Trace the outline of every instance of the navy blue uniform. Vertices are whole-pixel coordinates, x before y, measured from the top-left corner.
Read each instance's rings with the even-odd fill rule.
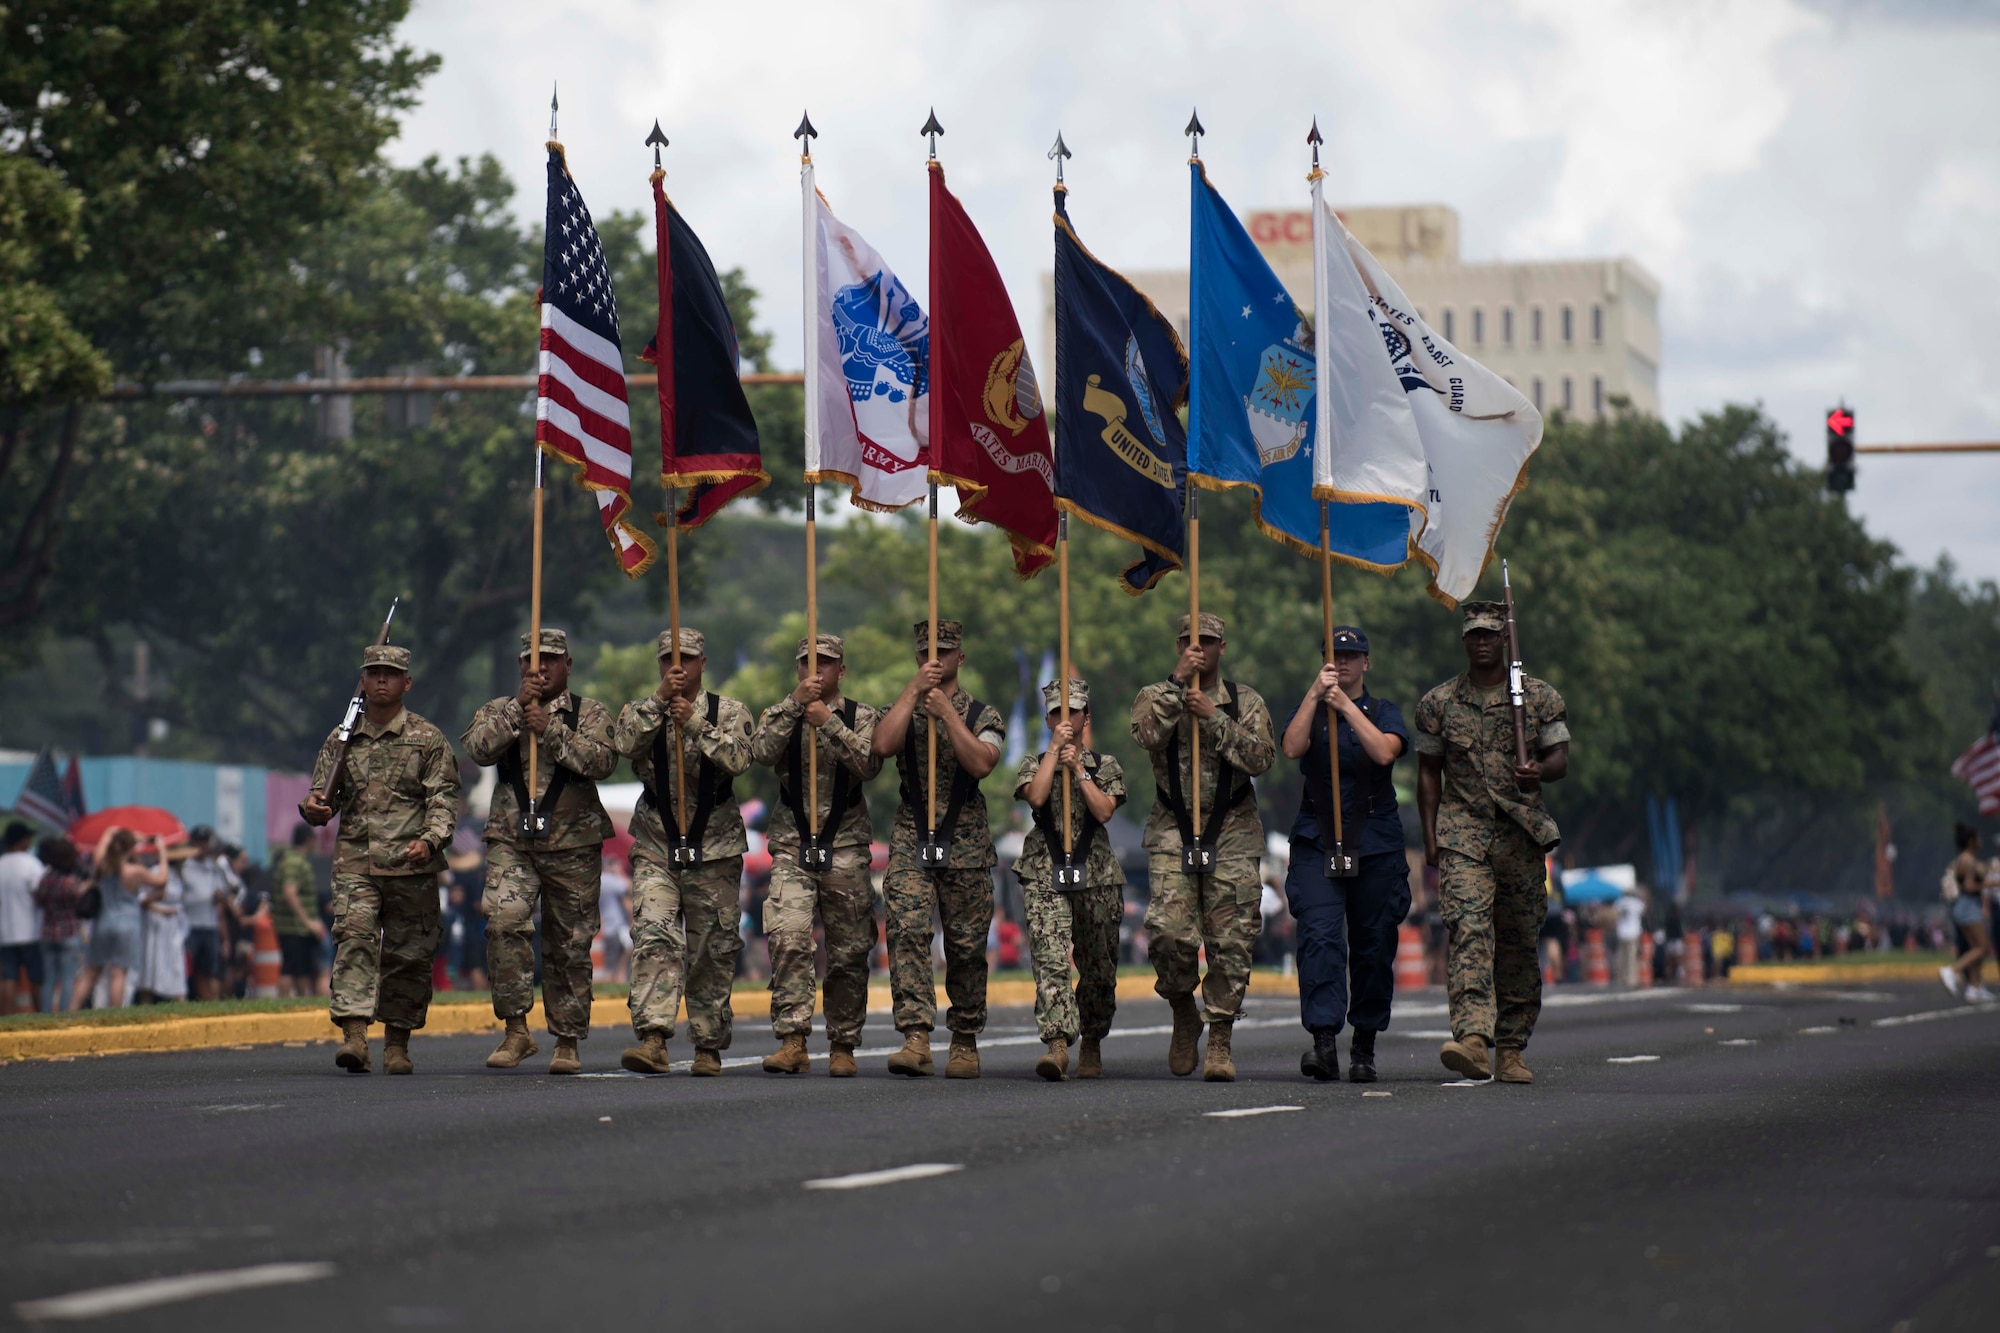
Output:
[[[1332,880],[1325,875],[1326,844],[1332,833],[1330,817],[1323,825],[1318,813],[1331,798],[1327,719],[1323,708],[1316,710],[1309,751],[1300,762],[1306,788],[1293,829],[1286,892],[1297,923],[1297,957],[1303,1025],[1310,1031],[1336,1033],[1349,1021],[1357,1030],[1380,1031],[1389,1027],[1398,929],[1411,908],[1407,861],[1390,766],[1371,763],[1345,718],[1339,724],[1341,795],[1345,847],[1358,858],[1358,877]],[[1406,755],[1410,740],[1399,708],[1364,692],[1356,702],[1382,733],[1400,738]]]

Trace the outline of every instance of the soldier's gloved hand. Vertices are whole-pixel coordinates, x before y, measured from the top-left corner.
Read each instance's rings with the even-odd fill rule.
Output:
[[[1198,689],[1190,688],[1186,693],[1186,708],[1197,718],[1204,721],[1216,714],[1217,706],[1208,696]]]
[[[1514,773],[1518,788],[1525,793],[1538,791],[1542,782],[1542,767],[1539,761],[1531,760],[1515,766]]]
[[[680,694],[674,694],[668,701],[669,711],[677,724],[686,724],[693,715],[693,702]]]

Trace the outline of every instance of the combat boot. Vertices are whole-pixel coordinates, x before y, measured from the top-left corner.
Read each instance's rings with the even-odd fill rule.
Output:
[[[1187,1076],[1196,1068],[1197,1048],[1201,1030],[1200,1014],[1193,996],[1187,994],[1169,998],[1173,1014],[1173,1028],[1170,1040],[1169,1059],[1169,1071],[1177,1076]]]
[[[411,1075],[414,1071],[408,1048],[411,1033],[410,1029],[391,1025],[385,1028],[384,1071],[390,1075]]]
[[[344,1039],[335,1056],[335,1062],[338,1067],[353,1073],[371,1073],[371,1060],[367,1038],[368,1021],[360,1018],[348,1018],[340,1021]]]
[[[946,1072],[946,1078],[971,1079],[980,1077],[981,1070],[976,1034],[954,1032],[950,1043]]]
[[[1337,1032],[1322,1029],[1313,1031],[1313,1047],[1302,1056],[1300,1064],[1302,1074],[1320,1082],[1340,1080],[1340,1070],[1338,1058]]]
[[[1100,1079],[1103,1075],[1101,1058],[1100,1039],[1094,1037],[1084,1036],[1079,1046],[1077,1066],[1073,1077],[1079,1079]]]
[[[645,1074],[665,1074],[669,1072],[670,1064],[665,1035],[658,1032],[651,1032],[644,1035],[638,1045],[625,1048],[620,1057],[621,1067],[628,1071]]]
[[[698,1048],[690,1070],[691,1075],[702,1077],[720,1076],[723,1071],[719,1051],[709,1048]]]
[[[905,1041],[902,1049],[890,1056],[887,1063],[890,1072],[912,1077],[929,1076],[934,1072],[929,1032],[922,1030],[913,1029],[905,1034]]]
[[[1492,1078],[1492,1070],[1489,1058],[1487,1038],[1472,1034],[1462,1040],[1456,1039],[1449,1041],[1441,1048],[1440,1059],[1443,1064],[1462,1078],[1483,1081]]]
[[[1203,1073],[1204,1081],[1226,1082],[1235,1081],[1235,1069],[1231,1056],[1232,1022],[1215,1022],[1210,1024]]]
[[[1375,1065],[1375,1030],[1356,1029],[1351,1042],[1349,1080],[1354,1083],[1372,1083],[1377,1081],[1377,1073]]]
[[[1496,1053],[1496,1064],[1494,1076],[1500,1082],[1523,1084],[1531,1084],[1534,1077],[1532,1071],[1524,1064],[1521,1050],[1514,1048],[1499,1048]]]
[[[576,1037],[556,1037],[555,1049],[548,1072],[552,1075],[573,1075],[580,1074],[582,1069]]]
[[[1048,1081],[1063,1081],[1067,1078],[1068,1053],[1066,1039],[1058,1037],[1047,1042],[1047,1049],[1044,1055],[1038,1059],[1035,1068],[1037,1075]]]
[[[856,1076],[858,1071],[854,1057],[852,1045],[835,1043],[831,1046],[828,1072],[830,1077],[843,1078],[851,1078]]]
[[[538,1053],[539,1048],[532,1038],[524,1015],[505,1020],[505,1030],[501,1044],[486,1058],[485,1065],[491,1068],[511,1069],[520,1065],[523,1060]]]
[[[805,1072],[809,1069],[809,1057],[805,1036],[801,1034],[791,1034],[782,1038],[779,1049],[762,1060],[762,1068],[766,1073],[793,1074]]]

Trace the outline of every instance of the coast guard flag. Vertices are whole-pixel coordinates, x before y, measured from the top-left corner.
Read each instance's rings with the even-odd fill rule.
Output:
[[[1184,490],[1187,468],[1187,440],[1177,415],[1188,389],[1188,361],[1171,323],[1126,279],[1097,260],[1080,242],[1066,213],[1066,189],[1058,184],[1055,194],[1056,413],[1062,437],[1057,459],[1057,503],[1085,521],[1139,544],[1142,557],[1119,575],[1122,588],[1135,595],[1150,588],[1170,570],[1181,568],[1185,545]]]
[[[1544,420],[1530,402],[1503,379],[1467,357],[1427,325],[1397,285],[1324,203],[1318,177],[1313,182],[1318,379],[1321,385],[1341,388],[1319,395],[1318,426],[1328,445],[1316,458],[1315,493],[1335,501],[1395,503],[1408,507],[1413,554],[1431,570],[1431,593],[1451,607],[1472,593],[1485,567],[1512,498],[1526,483],[1526,463],[1541,441]]]
[[[641,356],[658,367],[663,484],[686,492],[676,516],[659,514],[656,521],[698,528],[737,495],[754,495],[770,483],[762,464],[759,434],[741,382],[739,346],[722,288],[707,251],[663,192],[664,172],[656,170],[651,178],[655,207],[659,310],[656,334]]]
[[[941,164],[930,161],[930,298],[932,302],[931,383],[932,479],[957,488],[959,519],[993,523],[1009,534],[1017,577],[1029,579],[1053,559],[1057,523],[1054,501],[1054,461],[1038,388],[1019,323],[989,251],[957,199],[947,190]]]
[[[536,440],[538,448],[579,468],[579,485],[594,493],[602,524],[623,572],[636,579],[651,564],[656,548],[629,520],[632,458],[628,400],[616,303],[606,262],[591,216],[567,170],[563,149],[551,144],[548,157],[544,271],[540,296],[541,328],[538,370]]]
[[[1258,492],[1257,526],[1268,537],[1314,556],[1320,551],[1319,507],[1314,492],[1314,458],[1318,445],[1315,358],[1312,329],[1198,162],[1191,163],[1192,235],[1190,340],[1193,352],[1187,468],[1197,484],[1214,489],[1244,485]],[[1329,512],[1329,548],[1335,558],[1385,574],[1408,562],[1409,511],[1398,503],[1335,503]],[[1346,385],[1335,381],[1329,391],[1341,395]]]
[[[850,502],[864,509],[892,512],[926,496],[929,460],[929,327],[924,311],[876,251],[857,233],[837,220],[816,188],[814,167],[809,158],[802,166],[805,293],[805,476],[808,484],[837,480],[850,486]]]

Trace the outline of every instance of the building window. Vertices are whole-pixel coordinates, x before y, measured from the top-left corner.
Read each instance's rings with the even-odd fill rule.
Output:
[[[1602,376],[1592,376],[1592,386],[1593,414],[1600,419],[1604,414],[1604,384]]]
[[[1475,346],[1482,346],[1484,338],[1484,326],[1483,309],[1475,308],[1472,312],[1472,323],[1471,327],[1472,341]]]
[[[1565,413],[1571,413],[1574,409],[1573,381],[1570,376],[1565,375],[1562,379],[1561,385],[1562,389],[1562,408]]]
[[[1501,334],[1503,343],[1511,347],[1514,342],[1514,313],[1511,307],[1505,307],[1501,313]]]
[[[1531,341],[1537,347],[1541,346],[1544,340],[1544,312],[1542,308],[1536,306],[1531,312]]]
[[[1564,306],[1561,311],[1561,341],[1566,345],[1574,343],[1574,307]]]
[[[1442,313],[1443,338],[1448,342],[1455,341],[1455,324],[1454,311],[1447,307]]]
[[[1542,411],[1544,407],[1544,387],[1542,378],[1538,376],[1532,379],[1532,401],[1537,411]]]
[[[1593,343],[1600,344],[1604,341],[1604,329],[1603,310],[1601,305],[1592,305],[1591,310],[1591,338]]]

